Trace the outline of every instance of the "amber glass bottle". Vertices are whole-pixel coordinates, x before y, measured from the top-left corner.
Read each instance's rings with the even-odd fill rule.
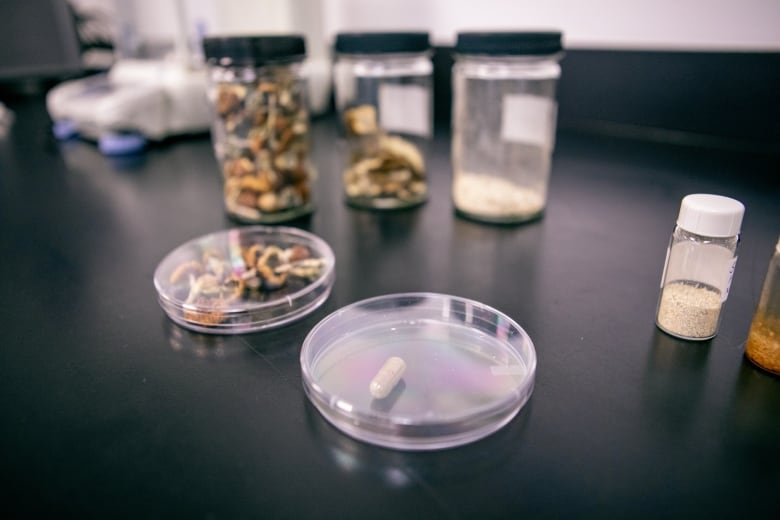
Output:
[[[750,329],[746,345],[746,355],[748,359],[758,366],[770,372],[780,375],[780,237],[770,261],[759,302]]]

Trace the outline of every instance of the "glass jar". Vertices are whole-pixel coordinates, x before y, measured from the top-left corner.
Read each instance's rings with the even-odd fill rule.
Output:
[[[724,196],[705,194],[691,194],[683,198],[676,224],[668,246],[656,316],[656,323],[659,328],[670,335],[687,340],[705,340],[716,336],[722,316],[722,309],[727,298],[737,260],[737,249],[744,207],[739,201]]]
[[[765,370],[780,375],[780,237],[770,260],[758,305],[751,324],[745,351],[747,358],[755,364]]]
[[[557,108],[556,95],[557,82],[561,72],[559,61],[562,56],[561,32],[461,32],[457,36],[453,74],[452,147],[453,177],[452,197],[456,211],[460,215],[485,222],[516,223],[527,221],[541,216],[546,206],[547,192],[556,127]]]
[[[205,38],[203,43],[209,71],[209,97],[213,110],[212,140],[224,183],[224,203],[227,213],[236,220],[249,223],[276,223],[299,217],[313,211],[312,188],[314,173],[309,154],[309,119],[305,81],[302,70],[305,53],[305,42],[302,36],[246,36]]]
[[[402,32],[398,33],[339,33],[335,42],[334,87],[336,104],[345,137],[343,184],[347,203],[358,208],[383,209],[406,208],[422,204],[427,200],[426,157],[432,132],[432,77],[433,67],[430,56],[429,34],[424,32]]]

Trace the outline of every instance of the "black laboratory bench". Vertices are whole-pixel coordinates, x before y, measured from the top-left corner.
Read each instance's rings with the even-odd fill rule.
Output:
[[[139,157],[108,158],[87,141],[54,142],[43,102],[32,99],[14,102],[15,124],[0,142],[0,303],[2,322],[0,402],[3,483],[0,510],[20,516],[248,518],[309,518],[744,517],[774,517],[780,486],[780,379],[759,370],[743,357],[744,344],[772,251],[780,232],[780,162],[777,155],[689,147],[561,131],[558,135],[546,213],[542,219],[520,226],[486,225],[456,217],[449,194],[451,178],[448,132],[438,132],[429,164],[430,201],[416,209],[383,213],[354,210],[343,203],[335,121],[330,116],[313,121],[314,157],[319,171],[314,215],[290,224],[317,234],[329,243],[336,256],[336,280],[326,304],[296,323],[273,330],[237,336],[202,335],[172,324],[158,304],[153,281],[154,268],[169,251],[191,238],[236,226],[223,212],[220,179],[208,135],[177,138],[151,147]],[[538,357],[535,389],[527,405],[503,428],[484,439],[457,448],[426,452],[400,452],[355,441],[330,425],[304,396],[299,360],[301,342],[318,321],[343,306],[373,296],[412,291],[452,294],[483,302],[513,317],[531,335]],[[684,342],[661,333],[653,323],[665,253],[682,196],[698,191],[735,197],[746,205],[737,265],[719,334],[708,342]]]

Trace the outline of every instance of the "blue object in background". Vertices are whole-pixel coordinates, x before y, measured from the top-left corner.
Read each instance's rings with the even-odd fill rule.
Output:
[[[99,136],[98,147],[101,152],[106,155],[119,155],[134,154],[143,151],[146,145],[147,141],[141,134],[135,133],[110,133]]]
[[[57,139],[61,140],[65,140],[73,138],[78,135],[78,131],[76,127],[75,123],[69,120],[60,120],[54,122],[52,129],[53,134]]]

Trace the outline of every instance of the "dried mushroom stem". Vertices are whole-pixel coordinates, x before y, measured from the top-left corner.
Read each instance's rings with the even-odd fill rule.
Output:
[[[262,281],[262,285],[265,289],[272,290],[280,288],[287,282],[287,273],[276,273],[275,268],[281,264],[284,254],[283,250],[276,246],[267,246],[256,264],[256,269],[258,274]]]
[[[203,265],[196,260],[191,260],[177,266],[169,277],[170,284],[177,284],[185,280],[189,280],[190,276],[200,275],[203,271]]]
[[[312,280],[317,278],[321,272],[324,265],[324,260],[320,258],[314,259],[304,259],[299,261],[281,265],[276,268],[275,272],[280,274],[283,273],[301,278],[307,280]]]

